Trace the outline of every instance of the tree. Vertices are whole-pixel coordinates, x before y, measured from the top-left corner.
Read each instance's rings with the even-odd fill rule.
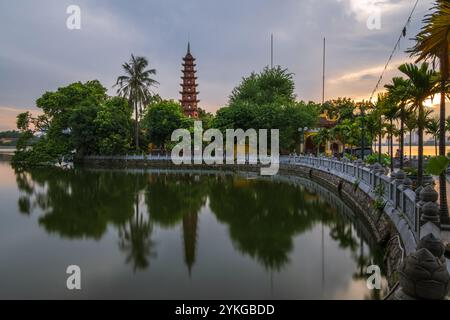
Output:
[[[409,103],[414,110],[418,110],[418,134],[419,138],[418,157],[418,185],[422,185],[423,181],[423,136],[426,119],[426,116],[424,108],[424,101],[431,96],[436,93],[436,86],[438,75],[436,72],[430,69],[428,63],[424,63],[419,66],[408,63],[400,66],[399,70],[409,78],[411,84],[408,93],[407,103]]]
[[[18,148],[14,161],[29,165],[36,165],[47,163],[62,162],[65,157],[70,156],[74,150],[80,155],[92,153],[95,149],[95,132],[93,122],[100,107],[107,99],[106,90],[99,81],[95,80],[84,83],[78,82],[60,88],[55,92],[45,92],[36,102],[37,106],[43,110],[43,114],[36,117],[27,114],[19,115],[17,124],[28,142],[35,135],[41,135],[41,139],[31,143],[31,148]]]
[[[293,79],[293,74],[288,72],[288,70],[278,66],[274,68],[270,68],[266,67],[262,72],[258,73],[253,72],[250,76],[244,77],[239,85],[234,88],[229,98],[229,105],[231,106],[240,101],[243,101],[257,105],[274,104],[283,105],[295,101],[295,96],[294,92],[295,86]]]
[[[415,112],[411,112],[413,113],[409,113],[405,121],[405,126],[409,133],[409,159],[412,159],[412,137],[413,133],[417,128],[417,113]]]
[[[431,119],[427,119],[425,127],[426,131],[426,133],[431,135],[433,137],[435,146],[435,156],[437,156],[438,150],[438,140],[440,133],[439,119],[435,118],[429,118]]]
[[[372,105],[370,109],[370,111],[365,118],[365,122],[367,130],[369,134],[369,141],[371,141],[372,146],[373,150],[377,148],[373,148],[373,144],[377,138],[378,133],[381,129],[382,125],[380,122],[381,118],[379,114],[380,110],[376,109],[376,105]]]
[[[439,123],[440,127],[439,152],[440,156],[445,156],[445,101],[448,90],[448,86],[450,57],[449,53],[450,43],[450,4],[448,0],[436,0],[432,13],[427,15],[424,20],[424,25],[419,33],[416,37],[416,45],[408,51],[413,55],[418,55],[417,62],[430,58],[435,59],[439,59],[440,71],[440,119]],[[445,173],[441,173],[439,178],[440,184],[440,211],[441,219],[446,222],[450,220],[449,216],[446,192],[446,180]]]
[[[408,93],[410,82],[401,77],[394,77],[391,84],[385,85],[385,87],[388,91],[390,97],[397,106],[398,112],[397,117],[400,121],[400,129],[399,133],[400,141],[400,169],[403,169],[404,165],[404,141],[405,123],[407,111],[406,108],[406,100]]]
[[[446,120],[446,125],[445,127],[447,132],[449,132],[450,130],[450,117],[447,117]]]
[[[388,134],[389,144],[389,152],[391,160],[390,167],[392,173],[394,170],[394,162],[393,143],[393,139],[396,129],[394,122],[397,118],[399,112],[399,108],[396,102],[396,97],[388,94],[382,109],[383,114],[385,118],[389,123],[384,125]]]
[[[321,105],[321,113],[326,114],[328,118],[332,119],[336,119],[338,123],[342,122],[346,120],[354,119],[354,113],[357,106],[355,102],[350,98],[343,97],[333,100],[328,101]]]
[[[144,57],[136,57],[132,54],[130,61],[122,65],[126,75],[119,76],[115,84],[118,88],[117,92],[119,96],[126,98],[129,101],[130,105],[134,107],[135,117],[135,145],[137,152],[139,149],[139,124],[140,114],[142,114],[142,107],[150,101],[152,96],[151,87],[155,86],[159,83],[151,77],[156,74],[156,69],[146,69],[148,65],[148,60]]]
[[[173,131],[179,128],[189,128],[190,121],[184,114],[180,104],[171,100],[164,100],[159,102],[155,102],[149,105],[143,117],[142,126],[145,131],[145,134],[149,141],[155,144],[162,149],[165,149],[166,143],[171,141],[171,136]]]
[[[249,76],[244,78],[233,90],[229,100],[229,105],[218,110],[215,117],[212,122],[212,126],[222,130],[239,128],[245,130],[252,128],[257,129],[280,129],[280,147],[282,152],[290,152],[299,144],[300,140],[299,128],[303,128],[307,127],[311,128],[316,126],[319,114],[319,106],[313,103],[296,102],[294,92],[295,87],[292,75],[285,69],[278,67],[273,69],[266,68],[260,73],[253,73]]]
[[[132,138],[132,110],[128,103],[125,99],[118,97],[112,97],[107,100],[100,108],[93,122],[93,125],[95,129],[95,152],[102,155],[117,155],[124,154],[130,150]]]
[[[317,134],[313,136],[313,140],[314,142],[317,146],[317,156],[319,156],[320,151],[320,147],[326,145],[327,142],[331,139],[331,135],[329,130],[324,128],[322,130],[321,128]]]
[[[377,97],[377,101],[375,105],[376,114],[375,115],[378,119],[377,118],[378,140],[378,162],[381,163],[382,161],[382,141],[385,132],[383,131],[384,127],[384,111],[387,107],[385,106],[389,103],[388,94],[386,93],[379,93]]]

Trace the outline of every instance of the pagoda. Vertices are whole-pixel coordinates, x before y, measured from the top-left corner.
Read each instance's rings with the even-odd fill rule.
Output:
[[[183,59],[183,67],[182,74],[183,72],[181,87],[182,85],[181,98],[180,102],[184,111],[185,115],[191,118],[198,118],[198,105],[199,101],[197,98],[198,93],[197,88],[198,84],[196,84],[197,77],[195,76],[196,72],[195,68],[196,66],[195,61],[196,59],[191,55],[190,50],[190,43],[188,43],[187,52],[186,56]]]

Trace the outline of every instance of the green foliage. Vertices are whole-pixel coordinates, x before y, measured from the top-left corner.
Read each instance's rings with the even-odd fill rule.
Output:
[[[249,77],[244,77],[241,83],[235,88],[233,90],[229,100],[229,105],[233,105],[239,102],[244,102],[259,105],[271,104],[282,105],[290,103],[295,101],[295,96],[294,92],[295,86],[293,79],[293,74],[288,72],[289,71],[278,66],[274,68],[270,68],[266,67],[261,73],[252,73]]]
[[[374,209],[380,211],[384,210],[385,206],[386,206],[386,202],[383,197],[385,189],[384,184],[380,183],[374,189],[374,191],[375,199],[372,205]]]
[[[386,205],[386,200],[385,202],[382,198],[378,198],[374,200],[373,204],[373,208],[378,211],[380,211],[384,210],[384,209]]]
[[[140,135],[138,123],[142,116],[143,112],[142,108],[146,105],[160,100],[159,96],[153,96],[152,87],[158,85],[159,83],[151,77],[156,74],[156,69],[146,69],[149,65],[148,60],[144,57],[136,57],[132,54],[130,60],[122,65],[124,73],[124,75],[118,77],[115,86],[118,87],[117,92],[118,95],[126,99],[134,109],[135,117],[135,146],[137,151],[139,151],[139,141]]]
[[[365,158],[365,162],[368,164],[374,164],[379,162],[379,153],[373,153],[371,154],[366,156]],[[382,153],[381,156],[381,163],[379,163],[383,166],[387,166],[386,167],[390,165],[390,157],[388,154]]]
[[[402,170],[406,173],[407,176],[417,176],[418,172],[417,168],[411,167],[407,167]]]
[[[344,156],[343,157],[351,161],[357,160],[358,159],[357,157],[352,155],[348,153],[344,153]]]
[[[60,162],[66,157],[79,156],[95,154],[123,154],[130,148],[131,130],[132,123],[131,118],[131,110],[126,99],[119,98],[107,98],[106,89],[97,80],[84,83],[77,82],[65,87],[60,88],[55,92],[47,92],[37,100],[37,104],[45,113],[37,117],[32,117],[29,112],[19,114],[17,118],[17,126],[21,133],[18,143],[17,151],[13,159],[14,162],[30,166]],[[36,134],[44,135],[38,142],[30,143]]]
[[[163,100],[161,101],[152,103],[147,108],[142,121],[142,126],[146,133],[146,136],[149,140],[162,148],[164,148],[171,139],[172,132],[177,129],[182,128],[190,128],[191,121],[184,115],[180,104],[171,100]]]
[[[19,138],[20,134],[20,132],[15,130],[10,130],[6,131],[0,132],[0,139],[5,138],[11,138],[15,139]]]
[[[132,110],[126,100],[118,97],[114,97],[107,100],[105,104],[101,106],[93,122],[93,126],[95,127],[96,153],[112,155],[123,154],[127,153],[131,149],[132,129],[133,121],[131,120],[132,114]]]
[[[325,113],[330,119],[336,118],[338,121],[340,123],[346,120],[354,120],[354,114],[356,107],[356,103],[350,98],[343,97],[333,100],[328,101],[321,105],[321,113]]]
[[[213,127],[212,126],[214,117],[214,115],[208,112],[201,108],[198,108],[198,117],[200,121],[202,121],[203,126],[204,130],[206,130]]]
[[[438,156],[434,157],[431,157],[428,162],[427,168],[426,169],[427,173],[434,175],[440,175],[440,174],[445,172],[450,164],[450,158],[449,158],[445,156]]]
[[[286,151],[292,151],[295,147],[299,145],[300,139],[299,128],[307,127],[311,128],[316,126],[320,110],[318,105],[312,103],[296,102],[294,92],[295,85],[291,73],[280,67],[271,69],[266,67],[260,74],[253,73],[248,77],[244,78],[240,84],[234,89],[230,97],[229,105],[218,110],[211,124],[214,127],[222,130],[240,128],[246,130],[250,128],[259,129],[280,129],[280,149]]]
[[[383,197],[385,189],[384,184],[381,183],[379,184],[374,188],[374,192],[375,196],[379,198],[382,197]]]

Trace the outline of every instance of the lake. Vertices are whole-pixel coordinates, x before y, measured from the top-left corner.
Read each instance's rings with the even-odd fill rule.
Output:
[[[367,290],[365,268],[373,263],[382,267],[383,253],[351,210],[337,197],[313,182],[299,178],[291,179],[278,178],[264,179],[244,174],[235,174],[191,172],[96,170],[82,169],[66,170],[58,169],[14,170],[8,162],[0,162],[0,299],[50,299],[288,299],[378,299],[387,291],[384,279],[382,290]],[[69,291],[66,286],[68,265],[78,265],[81,269],[81,291]]]
[[[433,146],[424,146],[424,155],[427,156],[435,156],[435,147]],[[413,156],[417,156],[418,154],[418,146],[411,146],[411,155]],[[405,145],[404,149],[404,153],[406,157],[409,157],[410,151],[410,147]],[[387,146],[382,146],[382,152],[385,153],[389,153],[389,147]],[[394,155],[396,154],[396,150],[401,148],[397,145],[394,145],[393,148]],[[372,149],[376,152],[378,152],[378,146],[373,145]],[[446,146],[446,154],[450,153],[450,146]],[[439,155],[439,148],[437,152]]]

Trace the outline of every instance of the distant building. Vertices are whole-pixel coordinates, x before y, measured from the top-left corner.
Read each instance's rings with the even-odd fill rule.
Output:
[[[314,142],[314,137],[318,132],[320,128],[332,129],[337,123],[337,119],[329,119],[325,113],[319,117],[318,128],[316,129],[310,129],[305,132],[305,136],[304,145],[300,149],[300,153],[315,154],[320,153],[333,154],[342,153],[344,150],[344,146],[340,141],[336,140],[327,141],[326,145],[317,146]]]
[[[190,51],[190,43],[188,43],[187,52],[186,56],[183,58],[182,71],[183,74],[181,78],[182,80],[181,86],[182,88],[181,94],[181,98],[180,102],[183,108],[185,115],[192,118],[198,118],[198,103],[200,102],[197,98],[198,93],[197,88],[198,84],[196,82],[197,79],[196,74],[196,68],[195,59],[192,55]]]

